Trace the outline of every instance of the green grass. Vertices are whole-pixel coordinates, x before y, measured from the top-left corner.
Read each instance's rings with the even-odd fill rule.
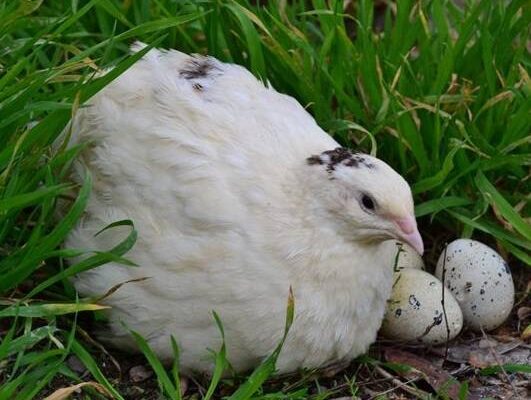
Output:
[[[73,187],[64,179],[80,147],[52,152],[51,145],[76,109],[142,55],[128,56],[128,45],[136,38],[151,45],[207,54],[248,67],[255,75],[271,82],[276,89],[296,97],[341,144],[376,154],[399,170],[412,184],[421,230],[445,239],[478,234],[500,249],[517,269],[531,265],[531,229],[529,218],[531,119],[530,56],[526,46],[530,32],[531,10],[527,1],[467,1],[463,10],[450,1],[400,1],[381,16],[376,30],[373,1],[361,0],[343,10],[343,1],[270,1],[263,7],[247,1],[96,0],[80,1],[0,0],[0,296],[0,399],[37,399],[52,379],[61,376],[74,384],[81,380],[63,361],[74,352],[91,372],[94,380],[119,399],[120,395],[100,370],[85,341],[80,338],[76,320],[78,312],[97,309],[98,305],[77,297],[67,277],[113,260],[127,263],[126,254],[137,238],[132,221],[121,221],[130,227],[130,234],[117,247],[98,253],[85,249],[62,249],[61,244],[84,210],[91,184],[89,175],[65,217],[58,222],[53,213],[60,198],[67,198]],[[245,399],[258,392],[264,398],[281,398],[280,393],[268,395],[260,388],[273,369],[271,364],[255,373],[234,393],[234,399]],[[177,369],[167,375],[152,359],[163,393],[176,399]],[[116,66],[112,73],[95,80],[92,73],[109,66]],[[70,266],[67,259],[88,251],[90,256],[81,262]],[[87,386],[87,393],[98,398],[98,391]]]

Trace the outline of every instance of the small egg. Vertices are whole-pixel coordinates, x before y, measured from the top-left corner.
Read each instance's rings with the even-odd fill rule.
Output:
[[[392,265],[396,271],[406,268],[411,268],[424,270],[425,266],[421,256],[416,250],[409,245],[395,240],[384,241],[384,243],[386,250],[392,252]]]
[[[478,331],[482,329],[486,331],[494,329],[503,323],[509,314],[514,304],[514,285],[508,265],[498,253],[491,248],[477,241],[468,239],[459,239],[450,243],[440,256],[437,265],[435,275],[444,282],[446,286],[455,296],[461,307],[466,325],[472,329]],[[443,278],[443,266],[445,271]]]
[[[400,270],[406,268],[411,268],[423,270],[426,269],[422,258],[418,252],[408,244],[397,242],[399,251],[397,253],[398,260],[396,261],[396,265],[395,270]]]
[[[381,333],[388,338],[409,341],[417,341],[427,344],[440,344],[452,339],[459,333],[463,325],[463,316],[459,305],[450,292],[445,290],[444,311],[442,304],[443,285],[437,278],[426,272],[418,269],[406,268],[395,273],[395,277],[392,292],[382,324]],[[448,324],[449,335],[447,338],[447,329],[446,320]]]

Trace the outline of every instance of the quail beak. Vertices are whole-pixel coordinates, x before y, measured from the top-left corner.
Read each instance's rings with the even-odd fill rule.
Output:
[[[424,246],[422,238],[418,230],[416,221],[413,216],[409,216],[404,218],[398,218],[394,220],[395,223],[398,228],[399,235],[399,239],[405,242],[415,249],[421,256],[424,251]]]

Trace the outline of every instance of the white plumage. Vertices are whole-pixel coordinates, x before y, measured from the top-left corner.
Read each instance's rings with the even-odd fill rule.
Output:
[[[153,50],[101,92],[74,118],[71,143],[92,141],[77,162],[74,177],[77,181],[87,168],[93,176],[93,189],[85,215],[67,241],[69,247],[106,250],[125,236],[122,228],[111,229],[98,236],[93,235],[108,224],[121,219],[132,219],[139,233],[138,244],[126,255],[140,267],[109,264],[79,275],[74,282],[81,294],[104,294],[111,286],[135,278],[150,277],[145,281],[128,283],[103,301],[112,307],[109,313],[112,341],[120,347],[135,347],[124,325],[141,333],[162,359],[171,358],[170,334],[176,337],[181,349],[181,368],[186,372],[212,369],[212,360],[208,349],[219,349],[221,337],[212,316],[213,309],[219,314],[225,330],[228,358],[237,371],[254,367],[274,349],[283,335],[288,287],[293,286],[296,318],[277,364],[280,373],[303,367],[317,367],[360,355],[374,341],[390,290],[394,248],[382,242],[387,239],[400,238],[422,251],[422,243],[416,227],[410,189],[406,182],[385,163],[373,157],[349,153],[318,127],[313,118],[293,99],[261,84],[243,67],[222,63],[211,57],[190,56],[174,51]]]

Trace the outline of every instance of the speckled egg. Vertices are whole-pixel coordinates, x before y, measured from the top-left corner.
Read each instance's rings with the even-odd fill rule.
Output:
[[[396,261],[396,265],[395,270],[400,270],[405,268],[409,268],[425,270],[425,266],[422,258],[418,252],[408,244],[397,242],[397,254],[398,260]]]
[[[407,244],[400,242],[396,240],[388,240],[383,243],[384,247],[384,251],[389,251],[391,259],[390,263],[396,272],[397,271],[405,268],[409,268],[420,269],[424,270],[425,266],[422,258],[417,251]]]
[[[396,273],[391,297],[389,301],[382,325],[381,333],[388,338],[409,341],[421,342],[427,344],[440,344],[452,339],[459,333],[463,325],[463,316],[459,305],[450,292],[445,290],[444,311],[442,305],[443,285],[437,278],[426,272],[418,269],[406,268]],[[447,329],[446,320],[448,323],[449,336],[447,338]],[[446,311],[446,319],[444,315]]]
[[[441,279],[454,295],[461,307],[466,325],[475,331],[494,329],[503,323],[509,314],[514,304],[514,285],[508,265],[496,251],[480,242],[468,239],[459,239],[450,243],[439,257],[435,274]],[[445,272],[443,278],[443,267]]]

